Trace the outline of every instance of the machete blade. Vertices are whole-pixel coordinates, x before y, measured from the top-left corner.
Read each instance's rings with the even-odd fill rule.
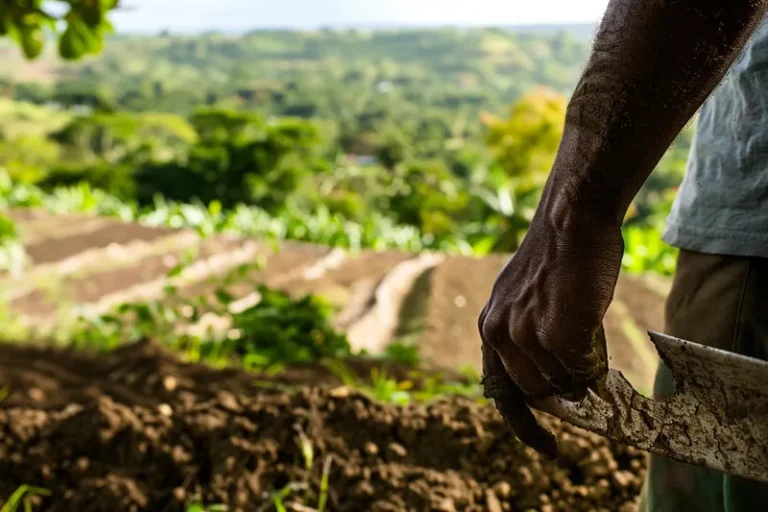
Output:
[[[555,396],[531,405],[575,425],[621,443],[684,462],[738,476],[768,482],[768,362],[720,350],[650,331],[650,336],[662,359],[673,375],[676,386],[675,394],[663,401],[649,399],[636,392],[620,372],[610,369],[606,378],[579,403]]]

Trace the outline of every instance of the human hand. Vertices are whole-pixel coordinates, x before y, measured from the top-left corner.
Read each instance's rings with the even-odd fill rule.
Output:
[[[496,279],[488,302],[480,314],[478,325],[482,340],[483,382],[486,397],[493,399],[501,415],[522,442],[553,458],[559,450],[554,436],[540,425],[529,408],[529,403],[554,395],[568,396],[578,399],[585,395],[588,387],[607,373],[606,342],[602,322],[613,295],[620,268],[624,244],[619,230],[582,229],[578,231],[558,229],[540,218],[533,222],[522,244]]]

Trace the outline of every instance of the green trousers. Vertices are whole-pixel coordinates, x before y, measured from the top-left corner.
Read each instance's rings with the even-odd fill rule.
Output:
[[[710,346],[768,360],[768,259],[751,258],[704,254],[681,250],[671,292],[667,300],[665,314],[665,330],[667,334]],[[649,457],[649,466],[640,506],[640,512],[749,512],[768,511],[768,484],[730,476],[653,455]],[[663,399],[674,393],[674,384],[669,371],[662,363],[658,370],[654,386],[654,398]]]

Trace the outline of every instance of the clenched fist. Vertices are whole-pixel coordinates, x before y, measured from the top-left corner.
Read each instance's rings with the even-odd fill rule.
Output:
[[[495,281],[490,298],[479,317],[479,328],[482,340],[483,366],[485,396],[494,400],[496,407],[521,441],[547,455],[555,457],[558,449],[554,436],[538,424],[528,405],[532,401],[554,395],[570,396],[576,399],[583,397],[589,386],[607,373],[606,344],[602,321],[613,296],[623,253],[623,241],[619,230],[600,230],[589,227],[577,229],[558,227],[543,214],[534,220],[522,244]]]

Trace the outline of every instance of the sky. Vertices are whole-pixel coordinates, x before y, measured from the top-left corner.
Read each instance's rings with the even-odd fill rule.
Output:
[[[112,17],[118,30],[124,32],[154,32],[165,29],[182,32],[210,30],[237,31],[259,28],[315,28],[323,26],[423,25],[507,25],[598,22],[609,0],[121,0],[126,9]]]

